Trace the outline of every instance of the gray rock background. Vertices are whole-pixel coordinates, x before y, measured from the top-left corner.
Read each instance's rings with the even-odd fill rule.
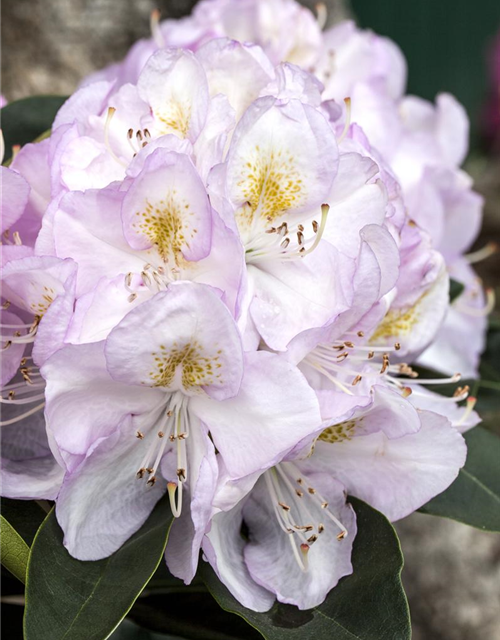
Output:
[[[69,94],[83,76],[121,58],[136,39],[149,36],[149,14],[155,8],[161,8],[163,17],[185,15],[195,3],[190,0],[119,0],[4,0],[2,11],[2,91],[9,101],[39,93]],[[415,514],[396,525],[406,560],[404,580],[412,612],[415,640],[500,640],[500,536],[477,531],[457,523],[419,514]],[[500,166],[491,164],[478,166],[479,188],[489,196],[485,226],[488,239],[500,237]],[[498,284],[500,260],[495,258],[481,267],[481,273],[489,284]],[[330,21],[346,14],[345,6],[337,1],[330,12]]]

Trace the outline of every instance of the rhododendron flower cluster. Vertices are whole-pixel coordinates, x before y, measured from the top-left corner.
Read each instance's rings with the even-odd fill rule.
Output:
[[[475,376],[490,302],[469,263],[482,255],[465,255],[479,231],[482,201],[460,167],[467,150],[467,118],[452,95],[439,95],[435,105],[404,93],[407,67],[396,44],[344,22],[322,33],[320,18],[291,0],[203,0],[188,19],[160,21],[153,15],[153,38],[136,43],[123,62],[87,78],[58,112],[49,138],[22,147],[9,168],[3,167],[2,370],[3,496],[54,500],[68,553],[84,561],[111,555],[142,525],[161,496],[168,493],[175,520],[167,543],[166,560],[171,573],[189,583],[196,573],[200,554],[244,606],[266,612],[276,599],[307,609],[320,603],[343,576],[352,573],[351,554],[357,524],[347,494],[359,497],[394,521],[409,514],[449,487],[465,462],[466,446],[461,433],[479,422],[466,386],[458,386],[452,398],[438,395],[424,386]],[[421,380],[414,363],[424,364],[444,375]],[[464,292],[450,304],[450,276],[465,285]]]

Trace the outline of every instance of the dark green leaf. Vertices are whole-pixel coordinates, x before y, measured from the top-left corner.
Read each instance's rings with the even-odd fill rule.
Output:
[[[168,532],[172,519],[168,499],[164,497],[158,504],[144,526],[109,558],[93,562],[83,562],[72,558],[63,546],[63,534],[58,524],[53,509],[47,517],[36,535],[30,555],[26,587],[25,640],[104,640],[109,636],[128,612],[162,560]]]
[[[1,513],[24,540],[28,546],[31,546],[36,533],[47,514],[41,506],[35,501],[1,498]]]
[[[435,498],[419,510],[425,513],[447,517],[473,526],[485,530],[500,532],[500,438],[494,434],[481,427],[477,427],[465,434],[468,448],[467,462],[455,481],[446,491]]]
[[[411,635],[409,612],[406,597],[401,584],[401,574],[403,559],[398,539],[393,528],[384,516],[359,500],[350,498],[357,515],[358,533],[354,542],[353,557],[354,571],[352,575],[342,579],[323,604],[311,610],[302,611],[290,605],[277,604],[267,613],[255,613],[241,606],[220,582],[208,564],[204,564],[200,573],[219,604],[225,609],[241,616],[268,640],[302,640],[310,638],[316,640],[408,640]]]
[[[194,640],[261,640],[261,635],[242,620],[220,608],[204,585],[186,586],[180,586],[176,592],[171,591],[147,595],[150,590],[148,585],[147,589],[136,603],[130,612],[129,617],[141,626],[156,632],[170,633]]]
[[[21,145],[31,142],[51,128],[53,122],[57,112],[68,97],[62,96],[43,95],[23,99],[10,103],[1,109],[2,130],[5,142],[6,160],[10,158],[13,145]]]
[[[168,635],[156,633],[140,627],[128,620],[124,620],[112,635],[111,635],[109,640],[186,640],[178,636]]]
[[[449,294],[450,302],[452,302],[460,296],[466,287],[460,282],[450,278]]]

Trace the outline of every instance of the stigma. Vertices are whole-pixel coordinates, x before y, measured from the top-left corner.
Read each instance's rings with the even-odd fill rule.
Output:
[[[158,470],[162,459],[167,450],[175,449],[177,458],[176,481],[168,481],[167,488],[173,517],[180,517],[182,510],[183,484],[188,480],[188,460],[186,442],[190,428],[187,407],[188,399],[180,391],[168,396],[168,400],[162,408],[160,416],[155,425],[153,432],[149,437],[149,445],[136,473],[136,479],[146,481],[147,486],[152,487],[156,484]],[[145,435],[138,430],[135,435],[138,441],[145,441]]]

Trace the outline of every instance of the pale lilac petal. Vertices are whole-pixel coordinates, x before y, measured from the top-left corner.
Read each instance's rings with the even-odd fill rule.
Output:
[[[22,215],[28,202],[30,191],[30,186],[23,176],[10,168],[0,167],[1,199],[1,204],[2,220],[0,230],[2,234],[16,223]]]
[[[80,560],[97,560],[108,556],[121,547],[124,542],[141,527],[166,489],[166,482],[159,477],[153,487],[135,477],[144,452],[135,436],[133,421],[129,418],[122,421],[121,425],[113,434],[102,440],[92,452],[74,472],[66,475],[56,503],[56,517],[64,533],[64,545],[72,556]],[[110,464],[113,471],[110,476]]]
[[[180,282],[172,284],[166,292],[159,293],[151,299],[132,310],[110,334],[106,342],[106,358],[108,368],[113,379],[127,384],[161,388],[170,391],[179,390],[188,395],[197,396],[204,392],[217,400],[234,396],[238,391],[243,373],[243,357],[240,337],[235,323],[228,309],[220,300],[216,292],[208,286],[192,283]]]
[[[341,521],[349,532],[345,539],[337,540],[339,529],[326,520],[325,528],[308,552],[308,572],[303,572],[298,565],[291,550],[289,536],[279,527],[272,503],[262,480],[256,485],[243,509],[243,516],[250,530],[250,540],[244,551],[245,561],[252,577],[257,583],[276,594],[278,601],[296,606],[300,609],[310,609],[322,603],[331,589],[335,586],[342,577],[352,573],[351,556],[352,546],[356,531],[355,514],[351,507],[345,504],[345,497],[343,485],[322,473],[309,478],[328,501],[328,507]],[[303,520],[309,522],[308,513],[299,513]]]
[[[210,530],[203,543],[203,552],[221,581],[242,605],[254,611],[263,612],[268,611],[274,602],[275,598],[273,594],[256,583],[250,576],[243,557],[243,553],[246,543],[241,534],[243,500],[230,511],[217,514],[212,521]]]
[[[280,459],[303,437],[314,431],[321,422],[316,396],[299,371],[283,359],[266,352],[247,353],[244,376],[238,396],[219,402],[197,396],[190,399],[190,408],[209,428],[215,444],[231,477],[238,478],[273,465]]]

